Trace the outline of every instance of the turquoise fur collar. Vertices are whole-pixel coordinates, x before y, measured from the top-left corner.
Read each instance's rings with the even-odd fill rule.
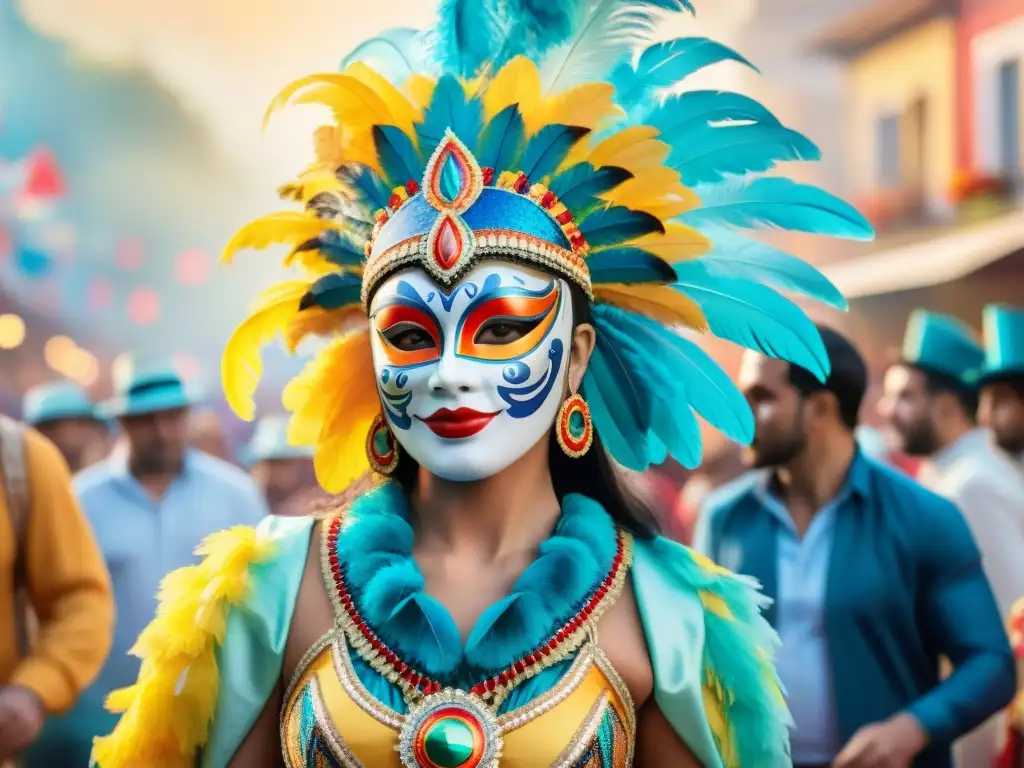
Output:
[[[526,569],[513,586],[509,595],[483,611],[463,648],[456,624],[444,606],[425,592],[425,580],[413,556],[413,534],[406,497],[397,484],[388,484],[358,499],[346,513],[347,521],[335,545],[358,611],[380,639],[403,660],[442,682],[471,673],[482,678],[499,672],[511,662],[537,648],[577,613],[612,567],[618,539],[614,522],[599,503],[583,496],[573,494],[564,498],[562,515],[552,536],[541,544],[538,558]]]

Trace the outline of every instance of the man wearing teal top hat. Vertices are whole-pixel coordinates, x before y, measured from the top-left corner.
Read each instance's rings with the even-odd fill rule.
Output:
[[[954,318],[918,309],[910,317],[906,331],[901,361],[886,373],[881,410],[902,439],[905,452],[927,459],[918,476],[920,483],[955,502],[964,515],[981,551],[983,566],[1005,620],[1015,600],[1024,593],[1024,480],[1008,456],[992,444],[985,430],[977,426],[978,389],[986,353],[969,327]],[[997,752],[1000,727],[992,720],[966,737],[956,746],[956,761],[961,768],[992,765]]]
[[[69,381],[57,381],[42,384],[32,388],[24,395],[22,408],[24,420],[53,442],[63,455],[73,473],[89,465],[91,457],[99,458],[110,435],[105,425],[97,416],[94,405],[83,388]]]
[[[1024,473],[1024,307],[1012,307],[1000,305],[988,305],[982,312],[985,347],[985,360],[982,371],[979,421],[991,430],[997,444],[1017,461],[1018,466]]]
[[[249,466],[253,478],[261,489],[273,514],[287,516],[307,514],[315,508],[317,504],[330,498],[320,488],[316,481],[312,463],[313,451],[307,447],[292,446],[287,439],[288,416],[274,415],[262,418],[257,423],[252,438],[243,451],[243,462]]]
[[[193,400],[173,366],[128,360],[114,371],[115,397],[98,407],[100,417],[117,419],[122,433],[109,457],[77,475],[74,488],[94,531],[111,575],[117,616],[112,651],[98,678],[68,715],[48,723],[29,759],[30,766],[87,766],[93,738],[111,731],[117,718],[106,711],[102,702],[111,691],[133,683],[139,672],[139,660],[127,654],[144,626],[153,618],[161,579],[172,570],[198,562],[192,551],[209,534],[237,525],[256,525],[268,512],[258,487],[242,469],[188,447],[188,419]],[[77,751],[69,753],[69,744],[77,744]]]

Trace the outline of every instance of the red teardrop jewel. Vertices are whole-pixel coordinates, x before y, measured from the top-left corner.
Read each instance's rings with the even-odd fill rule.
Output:
[[[451,270],[458,262],[463,250],[463,237],[458,227],[451,216],[446,216],[440,225],[436,238],[434,239],[433,258],[438,267],[445,271]]]

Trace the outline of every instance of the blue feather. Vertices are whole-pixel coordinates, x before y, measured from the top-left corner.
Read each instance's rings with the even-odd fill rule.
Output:
[[[664,232],[664,226],[660,219],[646,212],[633,210],[622,206],[615,206],[599,210],[583,219],[579,226],[581,232],[589,245],[593,248],[621,243],[655,232]]]
[[[334,230],[328,230],[319,236],[306,241],[294,249],[293,254],[308,251],[317,251],[329,261],[339,267],[357,267],[362,265],[365,257],[363,247],[350,236]]]
[[[628,62],[619,65],[612,74],[611,81],[615,87],[617,102],[626,107],[641,101],[652,91],[676,85],[690,75],[710,65],[725,61],[735,61],[757,71],[756,67],[734,50],[722,44],[704,37],[687,37],[657,43],[647,48],[641,55],[635,68]]]
[[[588,400],[596,429],[614,459],[627,468],[640,471],[648,467],[646,435],[649,423],[640,402],[639,396],[628,379],[616,374],[616,368],[606,360],[607,341],[602,345],[598,337],[598,343],[591,356],[585,376],[585,396]],[[588,379],[591,383],[586,385]]]
[[[673,287],[693,299],[702,310],[711,331],[720,337],[743,346],[803,367],[823,381],[827,378],[830,368],[829,358],[815,325],[799,307],[770,288],[748,280],[711,274],[701,260],[676,265],[678,281]]]
[[[616,423],[602,395],[601,380],[589,364],[581,386],[580,393],[587,401],[596,432],[605,448],[616,461],[624,466],[630,467],[642,465],[642,459],[637,455],[632,438],[624,435]]]
[[[623,334],[635,340],[642,349],[657,349],[659,362],[669,373],[669,381],[677,383],[686,393],[677,401],[685,402],[706,421],[731,439],[748,444],[754,435],[754,420],[748,404],[731,379],[712,358],[695,343],[664,327],[659,323],[641,315],[609,305],[599,304],[594,307],[595,327],[599,336],[607,327],[615,327]]]
[[[820,150],[802,134],[779,125],[753,125],[699,126],[673,138],[674,147],[668,159],[668,165],[680,172],[683,183],[690,186],[720,181],[731,175],[737,176],[771,170],[780,161],[818,160],[821,156]]]
[[[387,182],[392,188],[402,186],[411,180],[418,182],[422,179],[424,165],[411,139],[400,129],[394,126],[387,125],[383,126],[374,126],[372,132],[379,160]]]
[[[492,118],[485,129],[480,139],[477,157],[481,167],[493,169],[496,178],[501,172],[519,170],[513,166],[521,154],[525,138],[524,121],[516,103],[505,108]]]
[[[845,310],[849,307],[844,296],[824,275],[813,266],[787,253],[723,227],[705,227],[701,232],[713,242],[713,250],[701,259],[710,274],[747,279],[767,284],[809,297],[841,310]]]
[[[381,209],[387,207],[391,193],[389,189],[373,169],[359,164],[351,164],[340,167],[337,171],[337,176],[342,183],[354,189],[369,203],[368,207],[374,209]]]
[[[658,129],[663,140],[672,144],[677,133],[682,134],[695,127],[717,122],[736,121],[778,125],[779,121],[770,111],[756,100],[741,94],[724,91],[698,90],[670,96],[647,112],[639,112],[643,123]]]
[[[871,240],[874,235],[872,227],[856,209],[832,195],[816,187],[796,183],[788,179],[773,177],[698,187],[695,191],[702,200],[702,206],[682,214],[680,220],[699,229],[704,226],[714,224],[753,229],[769,227],[834,236],[856,240]]]
[[[300,311],[313,307],[319,307],[330,310],[357,304],[360,302],[362,280],[360,275],[347,272],[343,273],[339,272],[325,275],[316,280],[300,301]]]
[[[588,256],[587,263],[593,284],[621,283],[626,284],[651,283],[664,283],[673,282],[676,278],[673,268],[667,263],[655,255],[636,247],[623,247],[602,250]]]
[[[552,124],[544,127],[528,141],[520,161],[520,169],[531,181],[539,181],[555,171],[579,140],[590,131],[583,127]]]
[[[548,187],[568,209],[578,215],[596,203],[600,203],[598,196],[611,190],[633,177],[632,173],[625,169],[612,166],[607,166],[597,170],[589,163],[583,162],[575,165],[558,174],[550,183]]]
[[[466,78],[473,78],[485,63],[489,62],[503,44],[506,26],[498,14],[493,0],[441,0],[438,7],[437,21],[428,37],[427,47],[442,71]]]
[[[578,0],[507,0],[505,7],[505,18],[511,21],[505,44],[494,66],[498,69],[508,60],[518,55],[524,55],[536,61],[552,48],[564,42],[572,33],[579,3]]]
[[[411,28],[400,27],[386,30],[359,45],[340,62],[339,69],[343,71],[356,62],[364,62],[396,84],[401,84],[410,74],[427,72],[428,68],[423,43],[423,36],[419,31]]]
[[[472,153],[476,152],[477,141],[483,126],[483,104],[475,99],[467,99],[463,86],[454,75],[448,74],[439,80],[434,90],[431,102],[425,113],[423,121],[416,128],[420,148],[426,157],[441,143],[447,129],[451,129]]]

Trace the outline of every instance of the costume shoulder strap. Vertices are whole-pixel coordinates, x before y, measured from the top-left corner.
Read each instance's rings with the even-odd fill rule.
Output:
[[[655,679],[655,699],[665,717],[705,766],[777,768],[790,765],[788,726],[791,721],[771,659],[779,640],[760,612],[767,602],[753,580],[733,574],[688,548],[661,537],[635,543],[633,574],[635,592],[648,643]],[[680,606],[678,611],[664,611],[664,605]]]
[[[247,722],[238,743],[258,716],[280,673],[280,661],[313,523],[309,518],[266,518],[258,528],[239,526],[209,536],[196,551],[202,562],[172,572],[162,581],[156,618],[145,629],[130,652],[143,660],[136,684],[110,693],[106,704],[111,711],[124,713],[113,733],[95,740],[92,759],[101,768],[193,768],[199,753],[213,736],[210,724],[227,710],[234,710],[229,724]],[[231,662],[244,651],[230,648],[236,635],[243,638],[250,632],[259,639],[258,658],[248,657],[248,664],[260,663],[271,672],[257,685],[248,679],[249,698],[244,701],[237,697]],[[241,632],[231,630],[239,621],[262,624]],[[214,731],[223,726],[216,721]]]

